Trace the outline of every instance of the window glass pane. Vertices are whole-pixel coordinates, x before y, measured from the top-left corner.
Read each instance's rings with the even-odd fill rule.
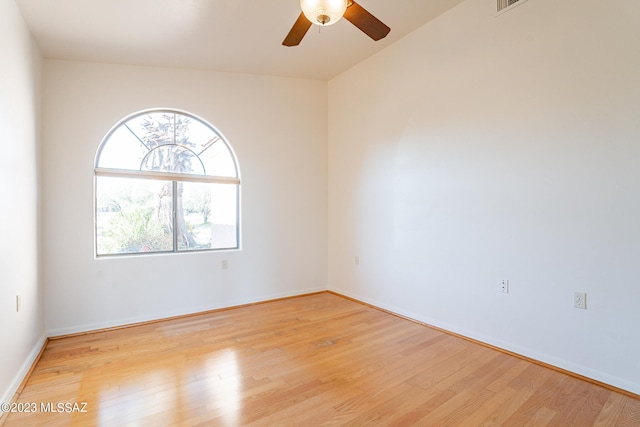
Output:
[[[147,180],[126,178],[96,177],[96,242],[98,255],[171,251],[173,250],[173,210],[172,193],[173,183],[169,181]]]
[[[104,144],[99,154],[98,167],[118,169],[135,170],[139,170],[141,162],[144,157],[148,152],[147,148],[128,128],[124,126],[119,126],[109,137],[108,143]]]
[[[234,185],[180,182],[178,184],[177,211],[179,215],[176,219],[178,230],[178,250],[183,251],[209,249],[220,249],[237,248],[238,244],[237,235],[237,201],[238,187]]]
[[[155,113],[148,113],[137,116],[127,121],[124,125],[139,139],[146,145],[149,150],[164,144],[173,144],[178,142],[174,138],[174,122],[175,114],[170,112],[157,112]]]
[[[234,159],[230,151],[221,139],[212,145],[200,155],[206,171],[206,175],[214,176],[233,177],[237,177],[237,173]]]
[[[202,163],[193,151],[178,145],[162,145],[149,152],[142,162],[141,170],[146,171],[157,171],[204,175],[204,169]]]
[[[216,141],[221,140],[220,136],[208,126],[201,122],[195,119],[190,119],[186,133],[188,140],[187,144],[195,153],[199,155]]]

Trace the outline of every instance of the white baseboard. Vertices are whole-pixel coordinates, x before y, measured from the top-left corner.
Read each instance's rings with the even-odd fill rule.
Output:
[[[47,340],[47,337],[44,333],[38,340],[14,377],[11,383],[0,399],[0,402],[11,402],[15,394],[36,360]]]
[[[640,396],[640,385],[630,381],[559,358],[529,348],[523,347],[469,330],[416,313],[412,312],[339,289],[333,288],[328,290],[398,315],[428,325],[492,346],[523,357],[532,361],[550,365],[563,371],[572,373]]]
[[[114,319],[106,321],[60,328],[50,329],[46,330],[46,336],[50,338],[82,333],[137,324],[146,322],[157,321],[174,317],[193,315],[204,312],[263,302],[278,299],[298,296],[318,292],[322,292],[328,290],[323,287],[321,288],[309,288],[292,292],[283,292],[263,295],[257,298],[242,299],[227,301],[221,304],[192,307],[186,310],[179,310],[155,313],[148,315]]]

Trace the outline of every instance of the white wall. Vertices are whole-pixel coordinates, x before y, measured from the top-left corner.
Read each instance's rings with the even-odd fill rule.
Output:
[[[39,215],[40,209],[39,158],[40,98],[41,62],[40,55],[13,0],[0,0],[0,98],[0,237],[0,329],[2,333],[0,340],[0,402],[9,402],[44,342],[44,315],[39,263],[40,243]],[[21,310],[16,312],[16,294],[21,296]]]
[[[46,324],[50,336],[205,310],[326,289],[327,261],[327,82],[186,70],[151,68],[46,60],[45,65],[43,163],[43,257],[47,307]],[[242,177],[242,251],[93,259],[93,167],[96,151],[102,138],[117,121],[133,112],[154,107],[170,107],[189,111],[210,122],[224,134],[237,154]],[[221,270],[222,259],[228,260],[228,270]]]
[[[421,320],[555,365],[640,394],[640,99],[640,2],[624,0],[530,0],[497,17],[494,0],[469,0],[329,83],[329,288]],[[587,292],[588,310],[573,307],[573,291]],[[510,279],[510,294],[500,294],[495,290],[500,279]]]

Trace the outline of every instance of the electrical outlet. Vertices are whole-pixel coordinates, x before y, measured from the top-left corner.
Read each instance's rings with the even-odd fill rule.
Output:
[[[21,307],[21,297],[18,293],[16,296],[16,312],[19,312]]]
[[[576,308],[585,309],[587,308],[586,301],[586,293],[580,292],[574,292],[574,307]]]
[[[502,280],[501,280],[498,286],[498,292],[503,293],[508,293],[509,291],[509,280],[505,279],[504,279]]]
[[[221,263],[221,268],[222,270],[226,270],[228,267],[228,265],[227,260],[222,260]]]

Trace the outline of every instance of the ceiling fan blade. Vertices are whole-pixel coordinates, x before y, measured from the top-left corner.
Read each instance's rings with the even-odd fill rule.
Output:
[[[382,39],[390,32],[390,28],[354,1],[351,1],[343,17],[346,19],[362,31],[375,41]]]
[[[305,35],[311,26],[312,24],[305,16],[302,12],[287,35],[282,44],[290,47],[299,45]]]

